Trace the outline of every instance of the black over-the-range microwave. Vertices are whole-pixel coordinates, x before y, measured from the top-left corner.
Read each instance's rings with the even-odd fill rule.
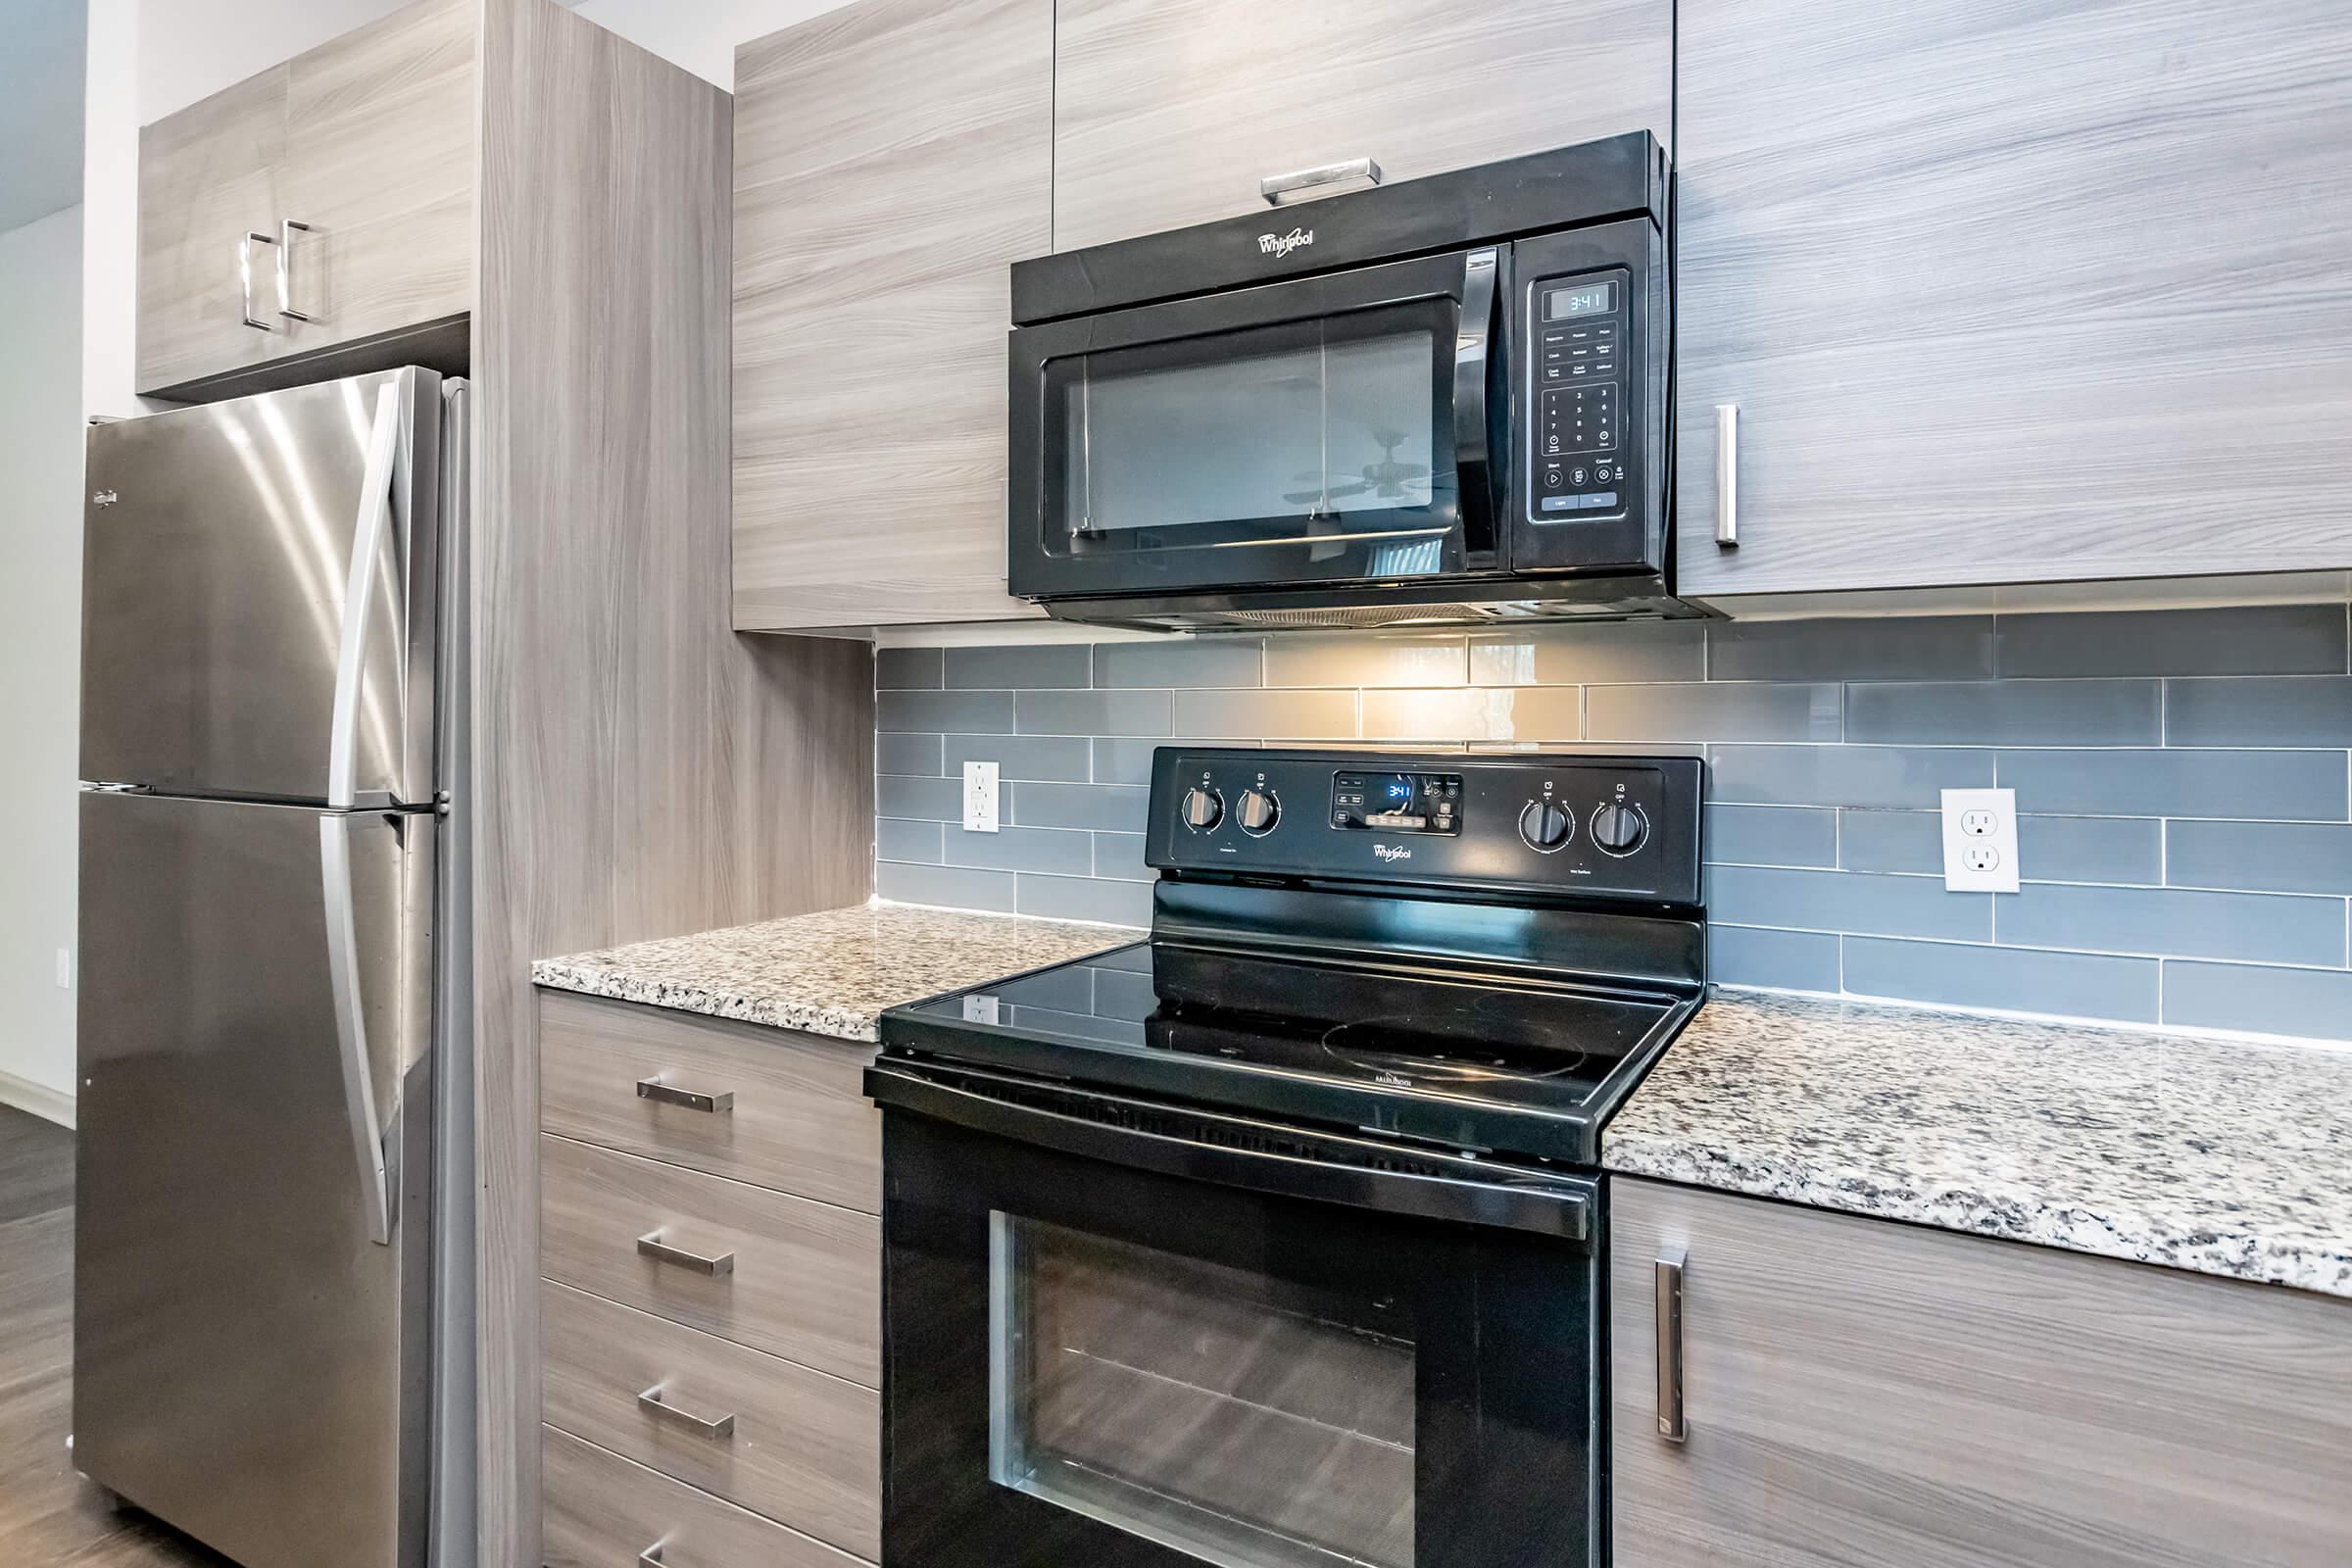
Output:
[[[1368,625],[1703,614],[1673,596],[1671,168],[1654,138],[1637,133],[1014,265],[1009,347],[1008,584],[1062,618],[1161,627]]]

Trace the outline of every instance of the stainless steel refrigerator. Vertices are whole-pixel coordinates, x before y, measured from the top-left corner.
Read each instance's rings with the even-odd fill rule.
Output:
[[[99,1484],[250,1568],[419,1568],[469,1561],[471,1538],[471,1083],[463,779],[466,662],[463,384],[412,368],[98,425],[88,432],[81,748],[74,1464]]]

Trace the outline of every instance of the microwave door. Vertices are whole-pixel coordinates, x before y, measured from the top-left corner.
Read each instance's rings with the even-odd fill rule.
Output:
[[[1493,250],[1410,262],[1018,329],[1013,335],[1013,481],[1010,572],[1014,592],[1040,596],[1179,592],[1203,588],[1399,580],[1462,572],[1494,559],[1492,355],[1499,252]]]

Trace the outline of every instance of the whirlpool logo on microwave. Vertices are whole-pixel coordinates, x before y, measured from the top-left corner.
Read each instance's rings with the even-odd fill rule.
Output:
[[[1413,852],[1409,846],[1376,843],[1372,846],[1375,856],[1385,862],[1393,862],[1410,858]]]
[[[1312,245],[1315,241],[1315,230],[1295,226],[1289,233],[1280,235],[1269,233],[1256,236],[1261,253],[1278,259],[1285,258],[1295,250]]]

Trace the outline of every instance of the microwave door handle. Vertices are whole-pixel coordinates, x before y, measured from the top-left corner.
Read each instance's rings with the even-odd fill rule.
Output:
[[[1466,556],[1491,561],[1496,546],[1495,498],[1490,414],[1490,356],[1499,358],[1495,335],[1499,255],[1494,247],[1470,252],[1466,259],[1453,368],[1453,431],[1459,504]]]

